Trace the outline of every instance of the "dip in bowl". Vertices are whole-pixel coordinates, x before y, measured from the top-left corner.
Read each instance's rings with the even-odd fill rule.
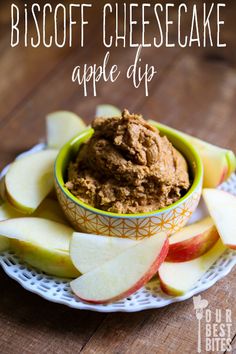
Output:
[[[170,235],[176,232],[184,226],[197,206],[201,195],[203,172],[202,164],[199,156],[195,149],[184,138],[166,129],[160,128],[155,147],[149,140],[153,137],[155,141],[155,128],[150,127],[143,119],[141,123],[145,132],[145,146],[150,143],[144,150],[148,153],[144,154],[141,148],[133,153],[133,147],[124,135],[120,134],[122,127],[118,127],[119,132],[118,136],[113,137],[113,125],[117,126],[116,121],[120,118],[114,118],[105,135],[99,136],[100,121],[95,124],[95,136],[93,129],[88,129],[81,133],[66,144],[60,151],[55,164],[55,182],[58,199],[67,218],[76,230],[89,233],[137,239],[148,237],[163,231]],[[78,182],[86,187],[87,183],[92,183],[92,189],[99,190],[98,199],[95,192],[88,200],[87,189],[75,188],[77,182],[74,176],[78,169]],[[123,121],[131,120],[134,129],[140,132],[139,126],[134,120],[138,117],[125,111],[123,115]],[[158,170],[158,161],[152,161],[155,157],[155,148],[165,156],[163,166]],[[161,175],[164,167],[167,179],[166,183],[156,183],[157,193],[155,195],[155,183],[151,187],[152,179],[160,176],[160,181],[164,181],[165,174]],[[111,135],[121,152],[117,152],[109,142]],[[119,194],[117,200],[108,196],[114,192]],[[98,180],[100,174],[106,176],[104,172],[108,173],[108,178]],[[176,164],[176,179],[173,171],[173,163]],[[112,168],[106,172],[107,167],[111,160]],[[125,165],[124,173],[120,168],[123,161]],[[126,161],[118,158],[125,153]],[[107,185],[110,189],[107,199],[106,192]],[[93,146],[100,148],[98,155]],[[121,196],[123,192],[126,193],[123,201]],[[101,126],[107,124],[101,120]],[[128,126],[124,126],[125,132]],[[109,139],[106,143],[106,135]],[[171,155],[169,161],[167,155]],[[143,200],[139,197],[143,194]],[[94,139],[97,135],[99,139]]]

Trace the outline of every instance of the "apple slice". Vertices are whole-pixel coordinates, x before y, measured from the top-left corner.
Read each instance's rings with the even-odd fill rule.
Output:
[[[6,195],[5,180],[5,176],[1,178],[0,181],[0,195],[1,201],[5,201],[6,199]]]
[[[73,231],[70,227],[45,219],[30,217],[26,217],[24,218],[11,219],[0,222],[0,235],[9,239],[10,243],[10,249],[15,252],[26,262],[32,266],[38,268],[46,273],[57,276],[74,278],[80,274],[73,265],[70,258],[69,251],[69,245]]]
[[[68,225],[67,219],[66,219],[64,214],[57,200],[51,199],[52,198],[47,198],[43,200],[43,201],[40,205],[32,215],[32,216],[36,217],[43,218],[54,221],[60,223]]]
[[[24,217],[25,215],[13,207],[8,203],[4,202],[0,207],[0,221],[1,221],[13,218]]]
[[[93,303],[105,303],[114,301],[128,296],[140,288],[153,277],[160,265],[164,260],[168,251],[168,240],[166,234],[160,234],[143,240],[134,246],[130,247],[114,258],[91,271],[74,280],[70,284],[73,292],[82,300]]]
[[[236,165],[236,159],[234,154],[232,151],[218,147],[214,145],[207,143],[195,138],[191,139],[192,144],[196,147],[202,159],[203,164],[204,168],[204,175],[203,186],[206,188],[214,188],[225,181],[235,171]]]
[[[203,197],[211,216],[213,219],[222,241],[226,246],[232,249],[236,249],[236,197],[224,191],[215,189],[203,189]]]
[[[6,175],[5,180],[7,198],[10,203],[20,211],[27,213],[32,213],[40,204],[53,188],[54,183],[53,176],[53,168],[55,159],[57,155],[57,150],[44,150],[31,155],[26,156],[16,160],[12,163]]]
[[[106,104],[101,104],[103,105],[98,105],[96,108],[96,112],[95,116],[98,117],[108,117],[106,118],[113,117],[121,116],[121,111],[116,107],[112,105]]]
[[[203,275],[215,262],[224,252],[226,249],[221,240],[219,239],[215,244],[208,252],[201,256],[191,261],[175,263],[176,262],[164,262],[161,266],[158,272],[160,280],[161,287],[163,291],[169,295],[177,296],[181,296],[193,287],[196,283]]]
[[[70,246],[70,254],[72,261],[74,265],[82,274],[90,271],[98,267],[104,263],[114,258],[121,253],[126,249],[139,243],[139,241],[132,240],[124,238],[114,237],[105,236],[74,232],[72,238]]]
[[[0,252],[6,251],[10,249],[10,243],[9,239],[3,236],[0,236]]]
[[[233,151],[216,146],[206,142],[187,134],[165,125],[149,119],[149,123],[158,128],[164,128],[169,130],[173,132],[177,132],[181,135],[195,147],[201,157],[203,163],[204,169],[204,175],[203,186],[206,188],[213,188],[217,187],[220,183],[224,182],[236,169],[236,157]]]
[[[65,143],[71,139],[76,135],[86,128],[86,125],[82,119],[73,112],[65,111],[57,111],[50,114],[46,116],[47,138],[47,144],[49,148],[54,148],[58,149],[62,147]]]
[[[168,255],[167,256],[166,261],[171,262],[182,262],[191,260],[196,258],[207,252],[217,241],[219,239],[219,235],[217,231],[213,221],[210,217],[206,217],[198,222],[187,226],[182,229],[170,237],[169,242],[170,242]]]
[[[44,218],[50,220],[60,223],[68,225],[68,223],[60,207],[59,203],[55,200],[48,198],[46,198],[40,205],[32,215],[34,217]],[[28,216],[20,212],[8,203],[6,202],[0,206],[0,221],[6,220],[9,219],[23,217]]]
[[[68,224],[63,214],[58,203],[54,200],[52,200],[48,198],[46,198],[41,204],[39,208],[32,214],[33,216],[47,219],[61,223],[66,224]],[[5,203],[0,206],[0,221],[11,219],[20,218],[25,217],[25,215],[21,213],[16,209],[9,204]],[[4,251],[10,248],[10,243],[8,239],[6,237],[0,236],[0,251]]]
[[[7,203],[3,203],[0,207],[0,221],[6,220],[6,219],[22,217],[23,215],[23,214],[19,212],[9,204]],[[10,243],[8,239],[9,238],[3,237],[5,236],[0,236],[0,252],[5,251],[10,249]]]

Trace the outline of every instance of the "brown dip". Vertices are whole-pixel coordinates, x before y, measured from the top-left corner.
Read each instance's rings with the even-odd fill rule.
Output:
[[[190,186],[187,163],[184,158],[172,145],[165,136],[161,137],[157,129],[151,126],[140,115],[130,114],[126,109],[121,117],[105,118],[96,118],[92,124],[94,134],[89,141],[80,148],[76,161],[70,163],[68,170],[68,180],[66,186],[77,198],[90,205],[99,209],[116,213],[138,213],[152,211],[168,206],[184,195]]]

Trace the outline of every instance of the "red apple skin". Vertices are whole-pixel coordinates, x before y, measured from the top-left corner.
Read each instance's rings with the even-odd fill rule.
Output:
[[[234,244],[235,245],[231,245],[227,244],[226,246],[231,249],[236,250],[236,245]]]
[[[218,184],[219,185],[225,181],[228,177],[229,171],[228,167],[225,167],[224,172],[223,170],[221,178]]]
[[[114,302],[127,297],[129,296],[138,290],[148,282],[157,272],[160,266],[165,260],[168,253],[169,247],[169,241],[167,238],[164,243],[161,251],[158,255],[158,256],[145,274],[133,287],[129,289],[125,292],[114,297],[110,299],[106,299],[98,301],[96,301],[89,299],[85,299],[76,295],[79,299],[85,302],[93,304],[104,304]]]
[[[216,243],[219,238],[219,235],[215,226],[212,226],[210,229],[204,232],[189,239],[171,244],[171,242],[169,246],[169,251],[165,261],[172,262],[183,262],[192,260],[199,257],[205,253]]]

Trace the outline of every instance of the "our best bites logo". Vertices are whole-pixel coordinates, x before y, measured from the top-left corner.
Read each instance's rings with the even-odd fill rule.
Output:
[[[207,300],[201,299],[201,295],[193,297],[194,308],[196,312],[196,317],[198,321],[198,344],[197,351],[198,353],[211,352],[232,352],[231,340],[232,318],[232,313],[230,309],[224,309],[226,310],[218,309],[212,310],[207,308],[209,304]]]

